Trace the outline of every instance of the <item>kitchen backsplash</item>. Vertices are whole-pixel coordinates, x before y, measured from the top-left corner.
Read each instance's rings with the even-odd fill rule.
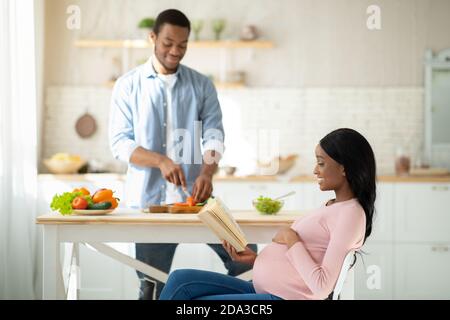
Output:
[[[270,157],[267,152],[278,142],[280,155],[299,154],[296,166],[291,170],[290,174],[308,174],[312,172],[315,160],[314,149],[320,139],[329,132],[340,127],[351,127],[361,132],[371,142],[376,156],[379,174],[390,174],[394,172],[394,162],[397,148],[401,147],[409,153],[414,162],[420,154],[423,141],[423,87],[384,87],[376,88],[347,87],[343,88],[253,88],[234,90],[219,90],[219,98],[222,107],[226,137],[226,151],[222,164],[239,167],[237,174],[248,174],[254,172],[258,153]],[[45,108],[46,106],[42,157],[47,158],[58,152],[65,152],[78,154],[89,160],[96,160],[106,164],[112,170],[122,172],[127,166],[113,159],[108,144],[108,120],[111,89],[100,87],[53,86],[46,89]],[[97,131],[92,137],[85,139],[80,138],[75,131],[76,120],[87,111],[97,119]],[[278,137],[274,144],[272,139]]]

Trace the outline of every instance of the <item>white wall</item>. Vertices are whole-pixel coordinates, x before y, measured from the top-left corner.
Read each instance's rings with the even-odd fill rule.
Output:
[[[438,51],[450,46],[448,34],[450,27],[450,1],[442,0],[248,0],[174,0],[170,1],[128,0],[47,0],[46,13],[46,62],[47,84],[65,84],[86,85],[101,84],[114,73],[113,58],[120,56],[120,50],[110,49],[80,49],[73,46],[73,41],[79,38],[118,39],[135,37],[137,33],[136,25],[143,16],[155,16],[161,11],[168,8],[178,8],[185,12],[191,20],[201,18],[208,20],[201,37],[212,39],[210,19],[223,17],[228,23],[223,37],[234,38],[245,24],[255,24],[260,28],[263,36],[275,42],[275,49],[258,51],[253,56],[243,49],[234,55],[234,68],[247,70],[249,84],[253,86],[274,86],[278,87],[317,86],[325,87],[348,86],[415,86],[423,84],[423,58],[426,47]],[[216,50],[189,49],[184,62],[206,73],[217,73],[220,52]],[[366,10],[371,3],[381,7],[382,30],[371,31],[366,28],[367,15]],[[66,28],[67,7],[73,4],[81,8],[81,29],[71,31]],[[133,51],[132,64],[150,55],[149,49]]]

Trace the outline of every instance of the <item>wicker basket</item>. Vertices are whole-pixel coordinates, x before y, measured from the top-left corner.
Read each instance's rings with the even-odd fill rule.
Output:
[[[86,161],[82,160],[78,161],[69,160],[49,159],[44,159],[44,163],[50,172],[54,174],[72,174],[77,173],[80,168],[86,164]]]

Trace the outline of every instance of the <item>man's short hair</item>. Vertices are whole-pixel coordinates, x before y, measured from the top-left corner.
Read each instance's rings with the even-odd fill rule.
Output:
[[[177,25],[176,26],[188,28],[189,32],[191,31],[190,22],[188,18],[187,18],[185,14],[178,10],[174,9],[169,9],[162,12],[157,16],[155,24],[153,28],[154,32],[157,36],[164,23],[165,24],[166,23],[173,25]]]

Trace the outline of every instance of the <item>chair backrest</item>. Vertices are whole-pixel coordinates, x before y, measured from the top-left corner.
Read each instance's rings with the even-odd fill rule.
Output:
[[[346,256],[342,265],[340,273],[333,292],[332,300],[338,300],[341,293],[342,293],[341,298],[348,299],[352,299],[353,297],[354,281],[353,283],[354,277],[354,273],[353,269],[354,268],[350,269],[355,257],[355,251],[351,250]]]

